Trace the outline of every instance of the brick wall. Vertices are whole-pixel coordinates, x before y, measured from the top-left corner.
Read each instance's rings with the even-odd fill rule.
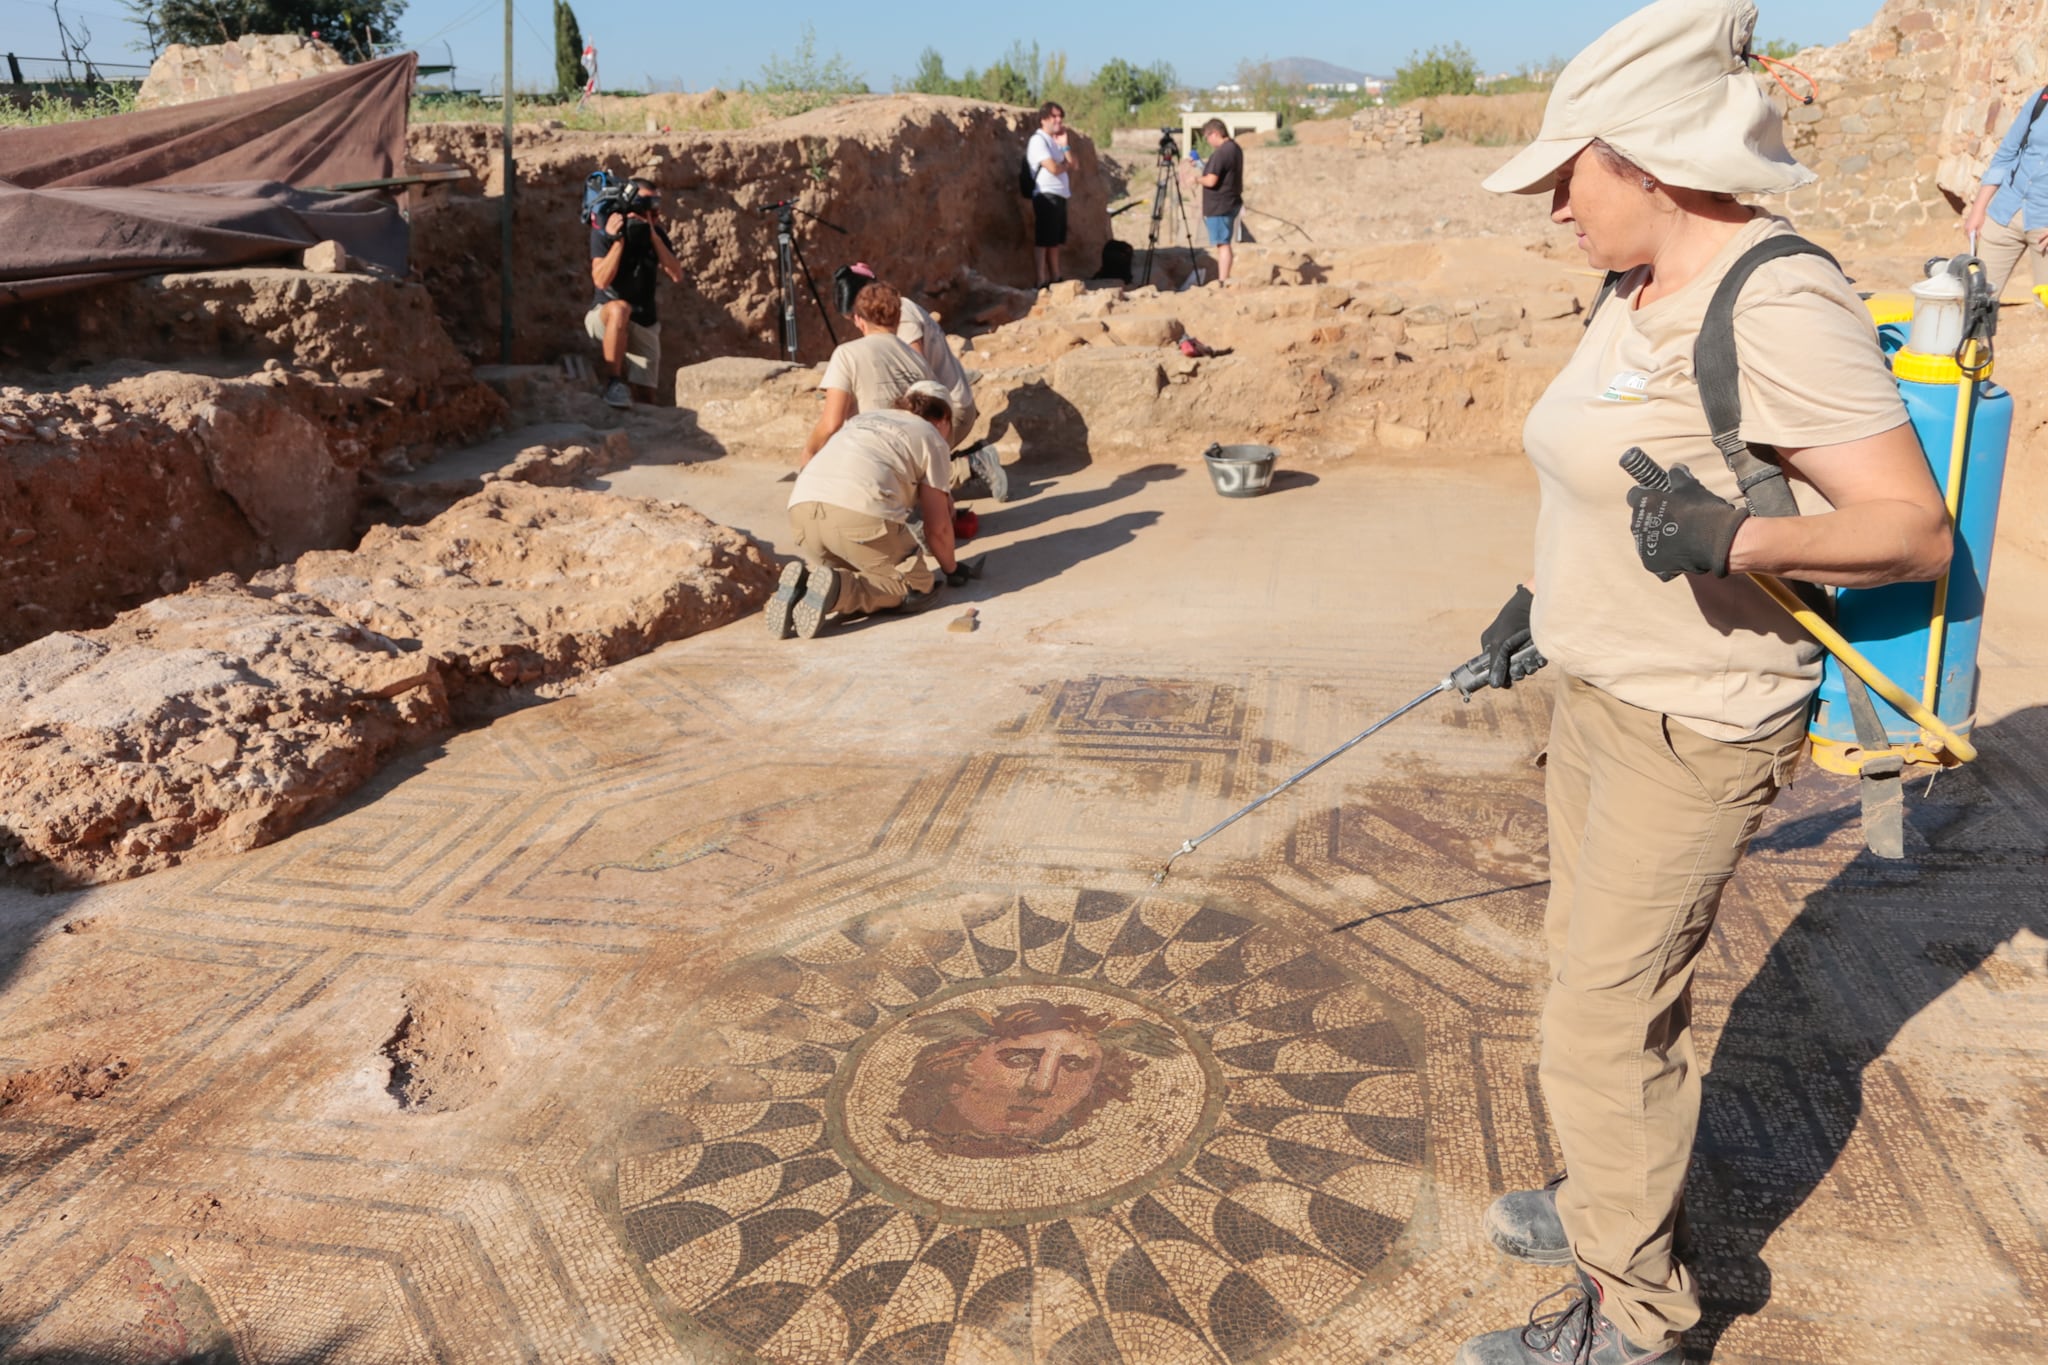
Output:
[[[1422,145],[1423,113],[1417,106],[1367,106],[1351,116],[1348,143],[1352,147],[1379,151]]]

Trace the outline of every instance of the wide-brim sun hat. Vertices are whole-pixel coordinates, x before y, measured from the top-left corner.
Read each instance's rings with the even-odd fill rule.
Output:
[[[1560,71],[1547,102],[1537,138],[1482,183],[1490,192],[1526,194],[1549,192],[1560,169],[1597,138],[1666,185],[1718,193],[1782,193],[1813,182],[1817,177],[1791,155],[1784,142],[1782,114],[1747,68],[1758,13],[1751,0],[1658,0],[1607,30]]]

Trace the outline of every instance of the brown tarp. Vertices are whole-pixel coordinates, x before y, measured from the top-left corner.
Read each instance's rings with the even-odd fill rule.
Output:
[[[0,139],[0,180],[25,188],[277,181],[306,189],[394,177],[404,165],[406,124],[417,58],[408,53],[237,95],[114,116],[12,131]]]
[[[325,239],[337,240],[356,258],[403,274],[407,266],[408,230],[394,203],[378,193],[320,193],[336,185],[395,177],[404,166],[406,123],[417,58],[404,54],[243,94],[105,118],[13,131],[0,138],[0,303],[158,271],[228,267],[277,260]]]
[[[352,258],[403,275],[407,268],[407,227],[388,199],[378,193],[319,194],[272,182],[246,182],[237,184],[28,190],[0,183],[0,265],[0,304],[117,279],[172,271],[222,268],[271,262],[327,239],[339,242]]]

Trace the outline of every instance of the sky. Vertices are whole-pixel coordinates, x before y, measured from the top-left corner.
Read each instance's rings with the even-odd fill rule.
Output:
[[[1082,5],[931,4],[929,0],[859,0],[806,20],[803,7],[773,3],[685,5],[606,0],[573,2],[583,34],[599,48],[601,83],[606,89],[701,89],[755,78],[766,57],[793,55],[810,21],[820,58],[841,54],[873,90],[910,74],[923,47],[937,48],[951,73],[986,65],[1019,39],[1066,54],[1069,76],[1083,77],[1112,56],[1143,66],[1164,59],[1186,85],[1210,85],[1230,78],[1240,60],[1305,56],[1376,74],[1389,74],[1413,53],[1437,44],[1463,43],[1485,72],[1508,71],[1571,55],[1635,6],[1594,0],[1466,0],[1454,5],[1391,4],[1378,0],[1270,0],[1254,5],[1211,0],[1111,5],[1099,12]],[[503,50],[503,0],[412,0],[401,21],[401,35],[431,63],[454,58],[460,87],[497,90]],[[1761,6],[1760,37],[1834,45],[1874,16],[1880,0],[1803,0]],[[91,29],[90,53],[102,62],[147,62],[139,28],[125,17],[120,0],[58,0],[68,21]],[[552,0],[515,0],[515,80],[522,89],[553,84]],[[59,55],[50,0],[0,0],[0,50],[41,57]]]

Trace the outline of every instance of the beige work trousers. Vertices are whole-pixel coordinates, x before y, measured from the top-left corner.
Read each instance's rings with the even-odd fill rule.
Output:
[[[2025,214],[2016,213],[2011,224],[2000,224],[1987,218],[1979,233],[1976,253],[1985,264],[1987,275],[1995,290],[2001,293],[2022,256],[2028,261],[2034,286],[2048,285],[2048,258],[2040,249],[2044,238],[2048,238],[2048,228],[2030,229],[2025,226]]]
[[[1539,1078],[1568,1172],[1557,1198],[1559,1215],[1578,1264],[1602,1285],[1606,1314],[1636,1346],[1655,1349],[1696,1323],[1700,1312],[1696,1285],[1671,1252],[1699,1115],[1701,1084],[1690,1028],[1690,985],[1725,886],[1767,808],[1795,769],[1805,745],[1805,715],[1760,740],[1714,741],[1664,715],[1629,705],[1574,677],[1563,676],[1558,688],[1547,761],[1551,886],[1545,924],[1551,979],[1543,1011]]]
[[[936,581],[915,537],[903,523],[821,502],[803,502],[789,507],[789,517],[798,551],[807,562],[841,570],[836,600],[828,610],[847,615],[875,612],[899,605],[910,591],[927,592]]]

